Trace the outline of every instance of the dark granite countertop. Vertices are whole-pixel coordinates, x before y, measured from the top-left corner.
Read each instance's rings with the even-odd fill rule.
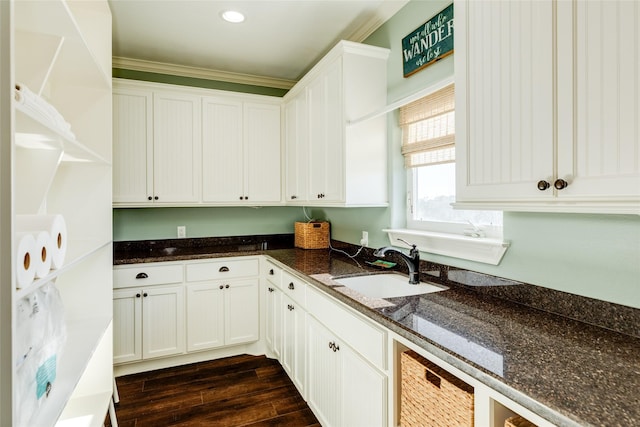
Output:
[[[266,251],[260,246],[235,250],[228,244],[207,248],[180,248],[169,254],[161,250],[136,252],[116,245],[114,264],[167,261],[258,254],[264,254],[300,273],[312,284],[503,395],[559,426],[640,426],[640,338],[595,326],[512,302],[447,282],[448,290],[417,296],[386,299],[387,304],[378,304],[331,281],[330,277],[368,273],[374,269],[365,263],[328,250],[270,249],[279,245],[269,243]]]

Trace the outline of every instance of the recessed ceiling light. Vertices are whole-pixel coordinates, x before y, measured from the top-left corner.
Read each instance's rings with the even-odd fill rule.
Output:
[[[232,23],[240,23],[244,21],[245,20],[245,16],[241,13],[237,11],[232,10],[228,10],[221,13],[222,18],[226,21]]]

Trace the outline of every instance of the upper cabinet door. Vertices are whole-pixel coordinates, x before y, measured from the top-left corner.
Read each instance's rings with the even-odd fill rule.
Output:
[[[148,197],[153,196],[153,170],[152,166],[153,150],[152,108],[153,108],[151,91],[133,89],[121,90],[114,87],[113,94],[113,203],[143,203],[148,201]]]
[[[538,191],[536,184],[540,179],[553,180],[554,125],[554,23],[553,2],[549,0],[511,2],[486,2],[460,1],[455,3],[456,28],[455,41],[456,127],[457,201],[508,200],[550,198],[552,193]]]
[[[637,26],[640,21],[640,4],[636,1],[591,1],[558,2],[558,46],[558,128],[559,134],[558,149],[558,176],[570,184],[558,194],[564,198],[588,197],[599,198],[605,197],[611,201],[628,199],[631,195],[637,202],[640,197],[640,107],[638,101],[640,94],[640,33]]]
[[[244,135],[245,139],[244,162],[245,201],[250,204],[256,202],[270,202],[277,203],[281,201],[282,186],[281,171],[281,122],[280,105],[253,103],[244,103]]]
[[[307,110],[307,92],[304,88],[299,94],[285,104],[284,109],[285,147],[286,156],[285,175],[285,200],[292,203],[299,202],[306,202],[308,199],[308,174],[309,166],[308,143]]]
[[[198,202],[200,198],[201,164],[201,112],[200,97],[192,95],[174,92],[154,92],[154,201],[158,203],[169,202]]]
[[[236,201],[240,203],[244,196],[243,167],[243,137],[242,133],[243,107],[242,102],[228,99],[212,97],[204,97],[203,102],[203,154],[202,158],[203,170],[203,202],[221,202]]]
[[[321,202],[339,202],[344,200],[343,188],[344,184],[343,172],[344,130],[345,125],[342,107],[342,60],[338,58],[308,86],[308,115],[310,164],[309,187],[309,199]]]

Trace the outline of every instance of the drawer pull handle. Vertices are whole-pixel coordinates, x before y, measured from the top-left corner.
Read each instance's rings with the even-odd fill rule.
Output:
[[[222,266],[221,268],[220,266],[219,272],[228,272],[229,270],[230,269],[226,266]]]
[[[435,386],[439,388],[441,387],[441,378],[437,375],[429,370],[425,370],[425,376],[426,380],[433,384]]]
[[[294,283],[292,282],[290,282],[288,286],[288,287],[290,290],[294,290],[295,288]]]
[[[138,273],[135,278],[138,279],[144,279],[148,278],[148,275],[146,273],[142,272],[140,273]]]

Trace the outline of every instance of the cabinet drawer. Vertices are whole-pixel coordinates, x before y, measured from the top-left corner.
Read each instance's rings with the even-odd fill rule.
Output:
[[[350,311],[312,286],[308,286],[307,293],[307,311],[343,340],[375,366],[382,370],[386,370],[386,332]]]
[[[195,263],[186,265],[186,281],[191,282],[209,280],[219,280],[232,278],[251,277],[259,276],[259,261],[255,258],[247,259],[224,259],[213,261]]]
[[[268,261],[266,263],[266,277],[269,282],[279,288],[281,288],[282,273],[282,269],[278,267],[274,264]]]
[[[131,267],[116,267],[113,271],[113,288],[119,288],[136,287],[152,285],[179,283],[183,282],[183,268],[182,264],[174,265],[159,265],[139,264]]]
[[[290,298],[304,307],[306,306],[306,293],[307,283],[297,278],[285,271],[282,271],[282,288],[284,293],[290,297]]]

